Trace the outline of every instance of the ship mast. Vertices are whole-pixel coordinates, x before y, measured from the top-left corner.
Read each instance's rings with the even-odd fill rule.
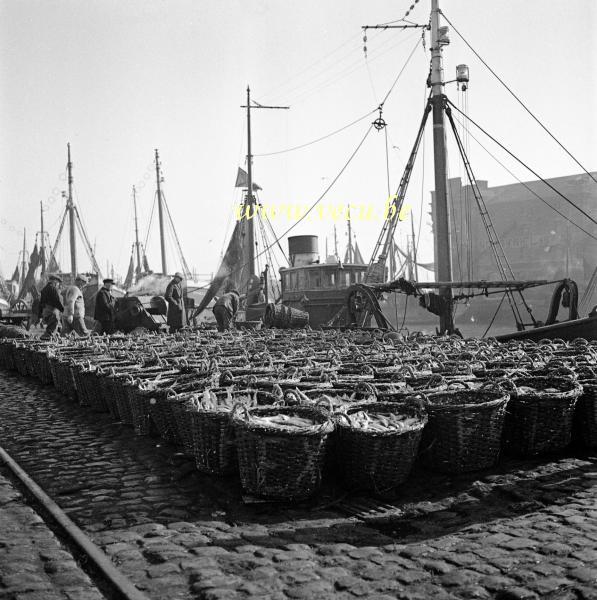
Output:
[[[248,238],[249,254],[248,258],[249,268],[249,277],[255,276],[255,238],[254,223],[251,210],[254,204],[252,173],[251,127],[251,110],[250,87],[247,85],[247,102],[246,106],[247,112],[247,181],[248,188],[246,202],[247,208],[247,216]]]
[[[447,194],[447,154],[444,115],[444,105],[442,45],[446,43],[440,30],[440,15],[439,0],[432,0],[431,21],[431,69],[430,80],[432,91],[432,106],[434,154],[435,188],[435,240],[438,282],[452,282],[451,245],[449,223],[449,208]],[[440,333],[452,333],[454,329],[452,309],[452,289],[448,287],[440,287],[438,292],[443,301],[440,314]]]
[[[40,210],[41,232],[40,231],[41,238],[40,251],[42,260],[41,269],[41,275],[43,276],[46,271],[45,241],[44,223],[43,214],[43,204],[40,200]]]
[[[247,86],[247,100],[246,105],[241,105],[241,108],[246,108],[247,112],[247,185],[248,189],[245,203],[246,205],[244,213],[247,219],[249,255],[248,257],[249,277],[256,275],[255,262],[255,240],[254,219],[257,215],[251,210],[255,203],[255,199],[253,195],[252,153],[251,122],[251,108],[266,109],[285,110],[289,109],[289,106],[265,106],[253,101],[253,106],[251,105],[250,88],[251,87]]]
[[[163,205],[161,187],[162,178],[160,170],[160,164],[158,150],[155,149],[156,178],[157,184],[157,192],[158,210],[159,220],[160,240],[162,271],[162,275],[167,275],[167,268],[165,244],[164,226]]]
[[[136,271],[137,277],[141,271],[141,264],[140,247],[138,227],[137,207],[136,198],[136,187],[134,186],[132,187],[134,210],[135,232],[135,243],[136,249],[137,267]]]
[[[353,258],[352,235],[351,221],[350,212],[350,204],[347,210],[348,211],[347,220],[348,245],[347,250],[347,262],[352,265],[353,262]]]
[[[71,259],[71,274],[73,281],[76,276],[77,270],[77,248],[76,250],[75,215],[74,204],[72,192],[73,177],[72,176],[72,166],[70,148],[70,143],[67,144],[68,159],[67,163],[68,181],[68,189],[67,208],[69,216],[70,251]]]
[[[26,228],[24,228],[23,240],[23,244],[21,266],[21,270],[22,274],[21,279],[21,286],[23,285],[27,273],[26,270]]]

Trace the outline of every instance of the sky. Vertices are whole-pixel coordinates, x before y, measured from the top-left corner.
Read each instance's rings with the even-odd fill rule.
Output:
[[[240,193],[234,186],[238,166],[246,167],[246,87],[250,85],[253,99],[261,104],[290,106],[289,110],[252,110],[254,180],[263,188],[258,197],[265,206],[308,207],[340,176],[321,202],[324,212],[300,223],[281,215],[271,221],[278,236],[295,224],[291,234],[319,234],[321,255],[333,251],[334,224],[340,253],[347,243],[346,226],[337,208],[347,205],[369,207],[382,214],[389,191],[396,191],[422,115],[430,52],[421,45],[421,30],[369,30],[364,57],[362,26],[402,19],[411,0],[301,0],[126,0],[0,0],[0,119],[3,141],[0,151],[0,270],[8,277],[17,263],[24,227],[31,251],[43,202],[45,225],[54,243],[64,206],[60,191],[65,190],[66,144],[71,142],[75,199],[102,270],[113,264],[116,272],[125,275],[133,241],[132,185],[137,188],[140,231],[152,269],[161,270],[156,216],[148,229],[155,193],[154,149],[159,149],[164,177],[163,188],[186,261],[198,274],[213,274],[232,229]],[[588,170],[597,170],[597,34],[597,4],[592,0],[442,0],[442,10],[469,43]],[[580,168],[550,139],[483,66],[453,30],[443,56],[446,79],[454,79],[456,64],[469,64],[471,81],[466,94],[447,83],[446,94],[472,117],[546,178],[582,172]],[[432,132],[429,126],[408,192],[421,261],[434,259],[427,205],[433,185]],[[515,180],[470,139],[470,158],[477,177],[497,186]],[[376,110],[402,68],[403,72],[382,108],[387,129],[365,135],[377,112],[325,140],[292,151],[263,156],[312,142]],[[352,226],[365,259],[369,258],[383,221],[354,216]],[[484,144],[524,182],[535,178],[485,140]],[[431,0],[421,0],[408,17],[415,23],[427,23]],[[464,175],[452,142],[447,153],[451,178]],[[169,272],[180,269],[171,235],[167,240]],[[66,235],[57,253],[63,269],[70,270]],[[408,219],[398,226],[397,239],[403,244],[412,229]],[[79,271],[90,266],[79,241]],[[346,168],[341,171],[364,137],[363,143]]]

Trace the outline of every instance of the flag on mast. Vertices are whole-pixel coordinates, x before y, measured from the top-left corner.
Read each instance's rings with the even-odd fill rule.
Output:
[[[237,188],[246,188],[248,185],[248,175],[246,171],[239,167],[238,169],[236,181],[235,186]],[[253,191],[262,190],[260,186],[253,181],[252,187]]]

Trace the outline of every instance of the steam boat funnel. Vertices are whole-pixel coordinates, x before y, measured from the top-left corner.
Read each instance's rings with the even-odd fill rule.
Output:
[[[289,257],[290,265],[294,267],[310,265],[319,262],[318,238],[317,236],[307,235],[302,236],[293,236],[288,238]]]

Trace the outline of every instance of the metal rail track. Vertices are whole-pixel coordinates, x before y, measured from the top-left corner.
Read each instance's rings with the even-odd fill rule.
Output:
[[[115,567],[107,556],[93,542],[31,478],[5,450],[0,445],[0,460],[41,507],[43,512],[49,516],[64,538],[84,556],[88,565],[92,567],[92,580],[96,579],[93,575],[99,574],[103,579],[104,587],[108,587],[111,596],[120,600],[150,600],[147,596],[137,588],[133,584],[124,574]]]

